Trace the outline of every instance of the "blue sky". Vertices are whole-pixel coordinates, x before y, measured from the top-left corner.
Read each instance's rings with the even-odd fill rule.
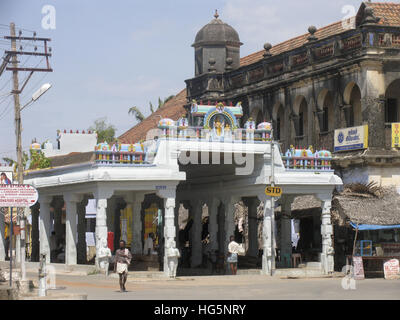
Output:
[[[22,112],[23,134],[23,148],[27,150],[32,139],[37,138],[39,142],[49,139],[55,142],[57,129],[85,130],[98,118],[107,117],[108,122],[116,126],[118,136],[135,125],[135,118],[127,114],[129,107],[137,105],[148,116],[150,100],[156,105],[158,97],[163,98],[177,93],[185,87],[184,80],[194,76],[194,54],[191,46],[198,30],[213,18],[214,10],[218,9],[222,20],[233,26],[238,32],[242,42],[241,57],[260,50],[266,41],[275,44],[306,32],[309,25],[321,27],[341,19],[351,11],[343,11],[344,6],[353,6],[357,11],[361,0],[304,0],[201,0],[172,0],[154,1],[124,0],[115,1],[97,0],[0,0],[0,37],[9,34],[6,26],[12,21],[23,31],[23,35],[31,36],[34,29],[40,37],[50,37],[53,56],[50,61],[54,72],[46,74],[35,73],[21,96],[21,105],[30,100],[30,95],[45,82],[51,83],[53,87],[35,103]],[[4,100],[3,95],[11,90],[11,72],[6,70],[0,78],[0,163],[3,156],[14,157],[15,143],[13,104],[12,96]],[[46,5],[53,5],[56,10],[56,28],[52,30],[42,29],[42,8]],[[41,59],[33,57],[26,61],[27,65],[35,66]],[[6,42],[0,41],[0,55],[9,48]],[[20,81],[26,77],[26,73],[20,73]],[[23,64],[27,57],[20,58]]]

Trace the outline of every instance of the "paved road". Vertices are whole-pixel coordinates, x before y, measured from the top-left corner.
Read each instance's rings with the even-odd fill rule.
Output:
[[[176,280],[138,279],[128,279],[126,288],[129,292],[123,293],[119,292],[118,278],[106,278],[100,275],[81,276],[63,275],[57,275],[56,286],[63,288],[51,292],[68,293],[88,293],[88,299],[109,300],[113,299],[148,300],[185,300],[189,299],[206,300],[245,300],[249,299],[266,300],[288,299],[293,300],[324,300],[328,299],[339,300],[361,299],[396,300],[400,299],[400,280],[369,279],[356,281],[356,290],[343,290],[340,278],[291,279],[268,278],[264,276],[256,275],[221,276],[183,277]]]

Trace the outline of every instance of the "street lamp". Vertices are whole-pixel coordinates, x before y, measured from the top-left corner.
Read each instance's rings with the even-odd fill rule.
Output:
[[[49,90],[52,86],[50,83],[46,83],[42,85],[41,88],[36,91],[32,96],[31,100],[22,107],[21,106],[21,111],[30,104],[34,102],[40,98],[43,94]]]
[[[21,257],[21,272],[22,280],[26,280],[25,256],[26,255],[25,240],[26,235],[25,231],[26,221],[25,221],[28,214],[28,209],[30,208],[25,208],[21,221],[20,251]],[[22,107],[20,108],[20,112],[21,111],[30,104],[36,101],[46,92],[51,88],[51,84],[45,83],[33,94],[31,100]],[[18,160],[22,161],[22,153],[21,139],[17,139],[17,149],[21,154],[18,158]],[[23,183],[23,175],[22,177],[23,172],[18,172],[18,183]],[[21,130],[21,125],[17,126],[17,130]],[[22,168],[22,163],[18,164],[18,168]],[[11,270],[10,272],[10,284],[11,282]],[[21,135],[21,132],[18,134]],[[9,259],[12,260],[12,257]],[[11,261],[10,264],[11,266]]]

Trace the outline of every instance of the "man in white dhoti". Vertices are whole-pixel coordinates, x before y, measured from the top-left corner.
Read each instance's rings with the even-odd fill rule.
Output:
[[[126,247],[125,249],[125,241],[121,239],[120,243],[120,247],[121,248],[116,251],[115,260],[114,271],[116,271],[119,275],[120,292],[126,292],[125,284],[127,280],[128,272],[128,267],[130,264],[132,257],[131,253],[130,252]]]

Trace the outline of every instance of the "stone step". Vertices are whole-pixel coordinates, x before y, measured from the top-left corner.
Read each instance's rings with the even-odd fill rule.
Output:
[[[300,268],[289,268],[285,269],[276,269],[274,273],[274,276],[281,277],[295,278],[299,278],[308,277],[306,278],[313,277],[319,277],[323,276],[323,275],[322,271],[318,269]]]
[[[237,275],[257,275],[261,274],[261,269],[238,269],[237,271]]]
[[[319,271],[322,267],[322,266],[321,262],[306,262],[306,268],[309,269],[319,269]]]
[[[165,278],[165,277],[164,273],[159,271],[155,272],[149,271],[129,271],[129,278],[145,278],[160,279]],[[119,278],[119,275],[116,273],[109,273],[109,277],[114,278]]]

